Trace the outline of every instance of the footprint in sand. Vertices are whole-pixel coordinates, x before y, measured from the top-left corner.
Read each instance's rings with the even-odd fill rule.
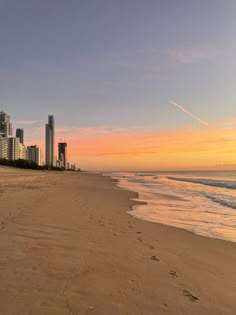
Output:
[[[100,220],[98,221],[100,226],[105,226],[102,222],[102,220]]]
[[[170,276],[174,279],[178,277],[177,273],[173,270],[170,270],[169,273]]]
[[[139,232],[138,230],[137,234],[141,234],[140,230]]]
[[[152,255],[151,260],[159,262],[160,260],[157,256],[153,256]]]
[[[200,299],[199,298],[191,294],[192,293],[186,290],[183,290],[182,293],[184,296],[188,297],[191,302],[196,302]]]

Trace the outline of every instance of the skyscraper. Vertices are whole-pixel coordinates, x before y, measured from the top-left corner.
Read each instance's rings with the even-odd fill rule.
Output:
[[[27,156],[26,148],[24,144],[20,142],[19,142],[19,160],[20,159],[26,160]],[[20,141],[20,139],[19,138],[16,137],[16,139],[19,139],[19,141]]]
[[[33,162],[38,165],[41,165],[41,152],[39,147],[35,145],[32,145],[27,147],[27,160],[31,162]]]
[[[63,142],[64,143],[60,142],[62,143],[58,143],[58,159],[61,163],[61,166],[66,169],[67,169],[67,143]]]
[[[12,136],[12,125],[10,121],[10,115],[6,113],[1,111],[0,114],[0,135],[5,138]]]
[[[16,138],[17,136],[20,140],[20,144],[21,142],[23,145],[24,141],[24,130],[22,129],[18,129],[20,128],[16,129]]]
[[[49,115],[48,118],[48,122],[45,126],[45,148],[45,155],[46,165],[50,167],[52,167],[54,164],[54,117],[51,115]]]
[[[8,137],[8,159],[11,160],[18,160],[20,157],[20,142],[19,138],[13,137]]]

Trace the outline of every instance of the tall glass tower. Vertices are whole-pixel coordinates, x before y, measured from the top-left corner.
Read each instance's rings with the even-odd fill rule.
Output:
[[[46,165],[50,167],[52,167],[54,164],[54,117],[51,115],[49,115],[48,118],[48,122],[45,126],[45,148],[45,155]]]
[[[17,128],[16,131],[16,138],[17,136],[20,140],[20,144],[21,142],[23,145],[24,141],[24,130],[19,128]]]
[[[9,138],[7,137],[12,136],[12,125],[10,121],[10,115],[6,113],[1,111],[0,114],[0,135],[5,138]]]

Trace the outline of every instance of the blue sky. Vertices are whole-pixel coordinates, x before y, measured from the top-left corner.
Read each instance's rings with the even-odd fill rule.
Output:
[[[27,122],[40,120],[35,126],[44,125],[48,114],[55,113],[56,127],[96,127],[121,128],[179,128],[190,125],[199,125],[199,122],[186,115],[167,101],[170,99],[179,103],[193,113],[209,123],[236,116],[235,96],[236,50],[235,36],[236,32],[236,2],[232,0],[164,0],[160,1],[148,0],[144,1],[136,0],[85,0],[0,0],[0,109],[10,112],[14,121],[26,121],[24,126],[27,132]]]
[[[188,124],[190,120],[168,104],[168,99],[173,99],[207,120],[219,119],[223,116],[236,115],[235,96],[235,64],[236,46],[234,38],[236,29],[236,1],[211,0],[197,1],[144,1],[134,0],[109,1],[39,0],[1,0],[0,5],[0,40],[1,44],[0,55],[0,94],[1,108],[8,110],[15,119],[44,119],[48,113],[55,113],[59,125],[91,126],[96,125],[163,125],[168,126]],[[188,59],[188,55],[195,52],[196,56]]]

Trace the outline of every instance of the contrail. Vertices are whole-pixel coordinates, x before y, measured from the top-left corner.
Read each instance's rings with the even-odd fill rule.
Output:
[[[174,102],[170,100],[169,99],[169,103],[177,107],[182,111],[193,118],[197,120],[201,123],[206,126],[209,126],[209,124],[205,121],[199,118],[188,111],[180,105],[175,102]]]

